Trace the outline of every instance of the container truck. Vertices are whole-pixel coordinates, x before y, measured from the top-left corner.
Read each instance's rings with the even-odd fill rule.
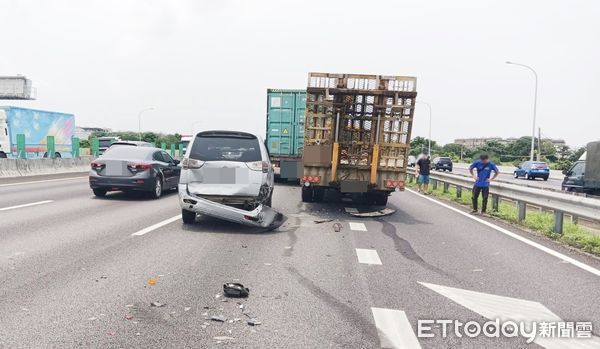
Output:
[[[587,143],[586,151],[578,161],[577,160],[569,170],[562,172],[566,175],[561,186],[564,191],[584,193],[595,195],[600,195],[600,141]]]
[[[309,73],[307,92],[305,126],[305,140],[302,158],[303,162],[303,171],[301,179],[303,202],[322,201],[326,190],[335,190],[352,198],[378,205],[386,205],[390,193],[404,189],[414,109],[417,94],[415,77],[348,74]]]
[[[44,157],[48,156],[48,146],[47,142],[48,136],[54,136],[54,157],[70,157],[72,150],[72,139],[75,129],[75,122],[74,115],[63,113],[30,109],[10,106],[0,106],[0,157]]]
[[[304,124],[306,101],[306,90],[282,89],[267,89],[267,105],[266,134],[265,141],[269,152],[272,165],[274,167],[275,177],[286,180],[298,180],[302,173],[302,163],[301,156],[304,143]]]

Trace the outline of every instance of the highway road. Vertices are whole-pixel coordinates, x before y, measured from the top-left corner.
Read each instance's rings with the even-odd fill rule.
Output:
[[[394,215],[373,219],[351,217],[346,211],[372,209],[350,203],[301,204],[298,186],[276,185],[273,206],[289,218],[278,230],[267,232],[203,217],[193,226],[182,225],[176,192],[157,200],[115,193],[103,198],[94,198],[83,175],[77,174],[37,178],[0,181],[0,348],[125,348],[215,348],[487,348],[600,348],[600,261],[488,218],[468,215],[461,209],[409,191],[394,194],[387,206],[398,210]],[[469,337],[451,332],[444,339],[439,324],[433,327],[434,338],[417,338],[419,320],[451,320],[485,322],[489,318],[583,322],[593,323],[593,339],[550,339],[539,337],[529,345],[524,337],[506,338]],[[248,299],[226,299],[220,294],[224,282],[241,282],[251,290]],[[247,325],[250,317],[262,322],[258,326]],[[211,316],[224,316],[225,322],[212,321]],[[342,230],[335,232],[332,225],[339,222]],[[164,306],[152,306],[151,302],[161,302]],[[332,222],[314,223],[327,218]]]

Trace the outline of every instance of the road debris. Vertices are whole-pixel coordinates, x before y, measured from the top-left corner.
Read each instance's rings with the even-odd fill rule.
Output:
[[[215,337],[212,338],[218,341],[234,340],[235,338],[227,336],[217,336]]]
[[[186,312],[192,309],[190,308],[192,307],[184,307],[184,311]]]
[[[332,224],[334,225],[332,226],[335,232],[340,232],[342,228],[342,225],[339,223],[334,223],[336,224]]]
[[[248,325],[253,326],[261,325],[262,323],[256,319],[254,318],[253,318],[247,321],[247,323]]]
[[[212,321],[221,322],[225,322],[227,320],[225,316],[221,315],[215,315],[211,316],[211,318]]]
[[[320,220],[314,220],[315,225],[316,224],[319,224],[324,223],[331,222],[335,219],[324,219]]]
[[[124,317],[128,320],[132,320],[133,319],[133,315],[129,314],[128,314]]]
[[[369,212],[360,212],[362,213],[356,212],[349,212],[352,216],[357,217],[380,217],[390,215],[396,212],[396,210],[391,209],[387,208],[383,208],[385,209]]]
[[[244,287],[242,284],[238,283],[227,283],[223,285],[223,291],[225,296],[228,297],[243,298],[248,297],[249,293],[249,289]]]
[[[155,278],[149,278],[148,280],[148,284],[154,286],[152,285],[156,285],[157,281]]]
[[[154,301],[156,302],[151,302],[150,305],[154,307],[163,307],[167,304],[165,303],[158,302]]]

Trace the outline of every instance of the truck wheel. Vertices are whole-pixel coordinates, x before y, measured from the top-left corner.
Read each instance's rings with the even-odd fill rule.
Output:
[[[302,202],[313,202],[313,189],[311,188],[302,187]]]
[[[383,206],[387,205],[388,198],[388,194],[384,192],[385,193],[378,193],[375,197],[375,205]]]
[[[313,194],[313,201],[316,202],[321,202],[324,200],[325,190],[324,188],[315,188]]]
[[[7,154],[4,152],[0,151],[0,158],[7,158]]]
[[[182,210],[182,219],[184,224],[195,224],[196,214],[195,212],[183,209]]]
[[[98,197],[104,197],[106,195],[107,191],[107,190],[99,188],[94,188],[93,191],[94,195]]]
[[[55,152],[55,158],[61,158],[62,157],[60,153],[59,152]]]

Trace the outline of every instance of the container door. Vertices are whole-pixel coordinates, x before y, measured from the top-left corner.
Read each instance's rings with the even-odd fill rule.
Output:
[[[283,92],[273,92],[269,95],[268,118],[268,125],[267,144],[271,155],[289,156],[293,154],[293,146],[292,142],[293,136],[293,120],[294,94]]]
[[[301,154],[304,147],[304,125],[305,121],[306,99],[306,92],[298,92],[295,97],[295,104],[294,127],[293,152],[293,156],[299,157]]]

